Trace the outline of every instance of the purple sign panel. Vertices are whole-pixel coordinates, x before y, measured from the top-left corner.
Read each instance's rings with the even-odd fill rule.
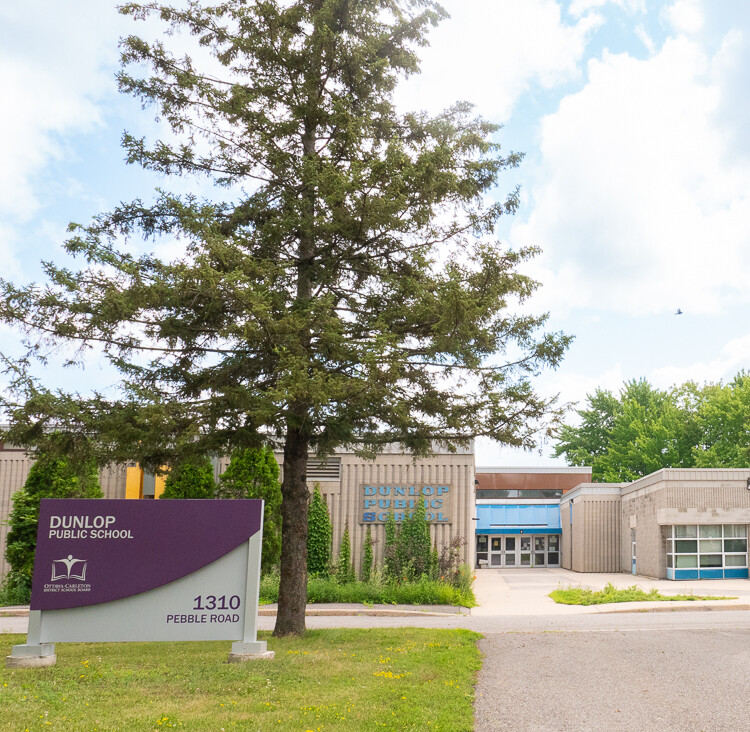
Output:
[[[58,610],[99,604],[130,597],[162,586],[191,574],[228,554],[258,532],[262,524],[263,501],[257,500],[170,500],[44,499],[41,503],[31,601],[31,610]]]

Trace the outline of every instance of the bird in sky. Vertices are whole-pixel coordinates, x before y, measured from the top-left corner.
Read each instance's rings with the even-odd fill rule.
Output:
[[[683,314],[683,312],[678,306],[677,312],[676,310],[675,315],[679,315]]]

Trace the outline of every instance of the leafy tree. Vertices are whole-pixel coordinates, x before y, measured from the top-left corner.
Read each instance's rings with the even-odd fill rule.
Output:
[[[22,489],[16,492],[12,498],[13,504],[8,520],[9,529],[7,537],[5,554],[10,570],[4,582],[6,592],[16,595],[21,602],[27,602],[30,595],[39,517],[40,503],[43,498],[103,498],[99,482],[97,466],[92,460],[78,467],[62,457],[38,452]]]
[[[593,479],[601,480],[602,476],[598,466],[599,459],[606,453],[617,417],[623,409],[620,400],[609,391],[597,388],[593,395],[587,395],[587,409],[576,410],[580,421],[577,426],[563,425],[560,429],[557,443],[552,454],[557,457],[563,455],[570,466],[593,466],[597,463]]]
[[[368,524],[366,528],[366,532],[364,542],[362,559],[361,578],[363,582],[367,582],[371,581],[374,559],[373,542],[371,530],[371,526]]]
[[[164,491],[161,497],[163,499],[209,499],[215,497],[216,488],[213,465],[208,458],[193,457],[178,462],[170,471],[166,478]]]
[[[745,468],[750,467],[750,374],[742,371],[728,384],[714,384],[706,387],[697,406],[697,422],[700,433],[700,440],[693,450],[696,467],[724,467]]]
[[[315,484],[314,491],[308,514],[307,551],[307,570],[312,575],[327,576],[330,572],[332,540],[333,530],[327,505],[322,496],[319,485]]]
[[[269,447],[261,448],[239,448],[232,452],[230,463],[219,479],[216,494],[218,498],[248,498],[265,500],[261,568],[262,573],[266,573],[278,564],[281,548],[281,489],[279,481],[279,467],[273,452]]]
[[[498,219],[518,206],[517,192],[493,202],[500,174],[520,162],[519,154],[503,154],[496,139],[497,126],[472,117],[471,107],[462,103],[435,117],[397,112],[391,98],[398,78],[418,71],[417,50],[444,12],[434,0],[224,0],[210,7],[195,0],[181,5],[126,3],[119,10],[138,20],[153,17],[195,36],[211,67],[172,53],[166,42],[124,38],[120,89],[153,108],[174,134],[155,143],[124,134],[127,161],[163,175],[207,177],[219,186],[214,200],[160,191],[152,203],[136,200],[99,215],[87,226],[74,225],[65,251],[84,260],[80,270],[46,263],[47,286],[2,284],[0,319],[26,329],[29,357],[46,357],[48,342],[98,348],[122,374],[121,393],[110,398],[52,392],[31,379],[18,362],[12,395],[3,403],[13,423],[8,438],[20,444],[43,444],[45,424],[79,437],[74,447],[103,461],[135,459],[148,468],[177,463],[187,455],[216,454],[278,440],[284,446],[281,575],[276,636],[303,632],[306,591],[307,502],[306,468],[309,453],[327,454],[340,444],[355,445],[367,455],[396,440],[416,454],[428,454],[434,439],[455,443],[483,434],[504,443],[529,447],[556,414],[552,401],[536,396],[530,380],[542,367],[558,365],[570,339],[540,332],[546,318],[520,314],[519,307],[538,285],[517,270],[536,250],[509,251],[492,238]],[[141,242],[162,237],[182,242],[184,255],[172,261],[135,253]]]
[[[695,463],[693,448],[699,438],[693,405],[701,397],[695,385],[687,384],[679,388],[665,391],[654,388],[646,379],[625,382],[618,398],[607,391],[597,390],[593,396],[587,397],[589,409],[577,411],[582,422],[579,427],[565,426],[561,429],[559,441],[554,450],[556,456],[564,455],[571,465],[591,465],[593,480],[608,482],[631,481],[662,468],[692,467]]]

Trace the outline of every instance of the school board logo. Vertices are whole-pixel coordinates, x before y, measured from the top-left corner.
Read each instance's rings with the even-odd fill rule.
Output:
[[[83,582],[86,578],[87,562],[86,560],[74,558],[71,554],[68,557],[52,561],[52,574],[51,581],[66,580],[75,579]]]

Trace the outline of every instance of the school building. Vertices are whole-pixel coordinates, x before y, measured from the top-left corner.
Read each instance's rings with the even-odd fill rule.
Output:
[[[392,444],[371,462],[342,449],[324,460],[311,457],[308,468],[308,486],[319,485],[329,509],[334,529],[333,550],[336,554],[344,529],[349,528],[354,565],[359,568],[367,526],[373,536],[376,561],[383,558],[385,520],[391,511],[399,522],[413,509],[416,501],[425,501],[432,537],[439,548],[458,536],[464,540],[463,560],[477,568],[523,568],[560,567],[579,572],[626,572],[655,578],[684,579],[748,578],[748,528],[750,524],[750,469],[665,469],[630,483],[607,484],[591,482],[591,468],[476,467],[473,447],[455,451],[435,445],[433,457],[415,459]],[[160,498],[164,479],[143,472],[136,464],[112,466],[100,472],[100,480],[105,497],[138,500]],[[12,494],[24,485],[32,460],[24,449],[0,444],[0,544],[4,549]],[[214,461],[217,476],[226,468],[226,459]],[[7,571],[4,555],[0,559],[0,577]]]

